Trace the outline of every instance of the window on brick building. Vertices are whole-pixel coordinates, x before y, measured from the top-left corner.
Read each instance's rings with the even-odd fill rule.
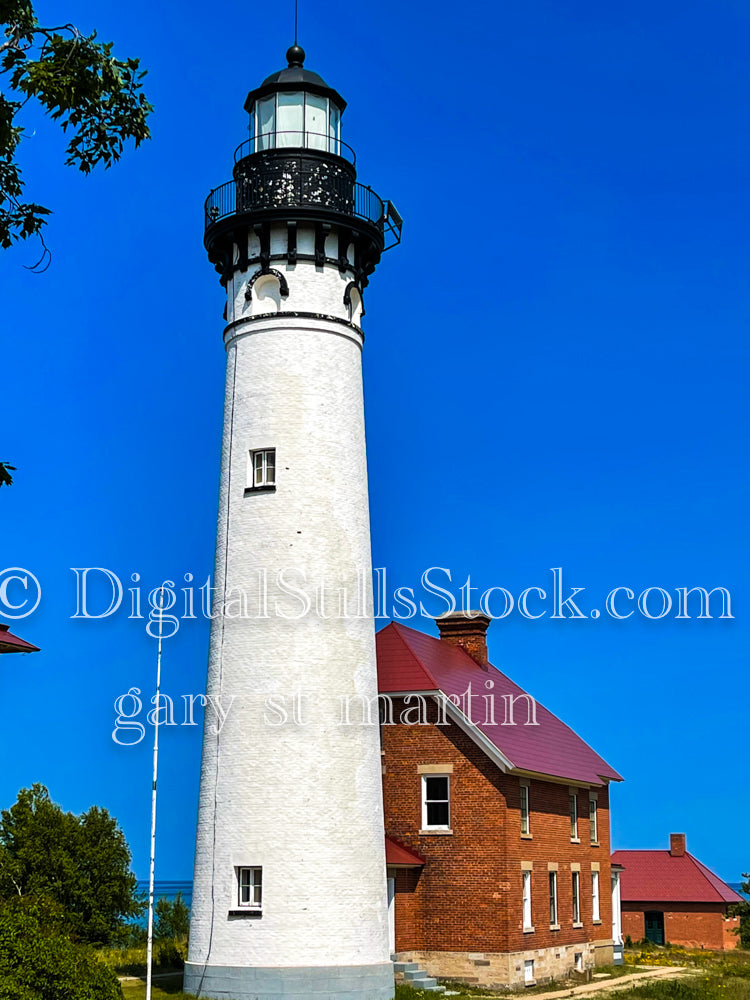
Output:
[[[550,926],[558,926],[558,909],[557,886],[557,871],[549,871],[549,894],[550,916]]]
[[[531,888],[531,871],[522,871],[522,893],[523,915],[523,927],[524,931],[533,930],[532,917]]]
[[[598,843],[598,803],[596,797],[590,795],[589,804],[590,838],[592,843]]]
[[[275,449],[264,449],[249,452],[247,489],[261,489],[275,486],[275,466],[276,462]]]
[[[580,871],[572,871],[572,898],[573,920],[574,925],[581,923],[580,887]]]
[[[530,801],[529,788],[528,784],[521,784],[520,789],[521,835],[530,835]]]
[[[599,871],[592,871],[592,917],[593,921],[601,921],[600,910]]]
[[[578,834],[578,798],[577,793],[570,793],[569,799],[571,834],[571,840],[577,841],[579,839]]]
[[[422,775],[422,829],[450,829],[450,781],[448,775]]]
[[[238,906],[245,908],[261,909],[262,901],[262,867],[241,867],[237,869],[238,889]]]

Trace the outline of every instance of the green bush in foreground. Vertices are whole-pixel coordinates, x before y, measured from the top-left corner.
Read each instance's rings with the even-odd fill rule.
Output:
[[[93,951],[84,946],[73,943],[55,923],[55,916],[20,898],[0,907],[0,1000],[122,1000],[122,992],[116,975],[98,960]]]

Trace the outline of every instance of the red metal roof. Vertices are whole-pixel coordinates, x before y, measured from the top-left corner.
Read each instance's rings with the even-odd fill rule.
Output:
[[[673,902],[736,903],[743,902],[743,898],[689,853],[675,857],[667,850],[622,850],[612,853],[612,862],[622,865],[624,869],[620,877],[622,902]]]
[[[620,781],[622,777],[563,722],[537,702],[537,726],[526,725],[527,709],[525,700],[518,701],[514,711],[515,725],[503,725],[505,704],[501,695],[518,696],[526,693],[492,665],[487,672],[461,648],[397,623],[390,623],[376,635],[379,685],[379,693],[441,691],[447,696],[461,697],[470,685],[475,697],[473,719],[481,723],[478,728],[511,763],[513,768],[589,784],[604,784],[604,779]],[[485,725],[484,695],[488,693],[485,682],[489,680],[494,681],[495,709],[495,724]]]
[[[385,844],[386,862],[388,866],[397,867],[422,867],[425,863],[425,859],[411,850],[390,837],[386,835]]]
[[[9,626],[4,624],[0,624],[0,654],[4,653],[21,652],[30,652],[39,651],[39,648],[15,635],[9,631]]]

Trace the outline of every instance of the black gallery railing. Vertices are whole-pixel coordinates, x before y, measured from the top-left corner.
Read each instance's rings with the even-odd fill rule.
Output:
[[[298,174],[274,179],[248,177],[243,175],[212,190],[205,202],[205,228],[209,227],[220,220],[229,216],[257,210],[290,207],[310,208],[324,207],[365,220],[378,227],[386,220],[386,204],[371,188],[343,177],[327,178],[324,183],[318,178]]]

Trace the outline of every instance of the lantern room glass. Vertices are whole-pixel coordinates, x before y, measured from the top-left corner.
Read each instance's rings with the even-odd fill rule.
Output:
[[[251,113],[250,120],[252,147],[254,152],[277,148],[306,148],[329,152],[340,156],[340,109],[326,97],[301,91],[297,92],[279,92],[256,102]]]

